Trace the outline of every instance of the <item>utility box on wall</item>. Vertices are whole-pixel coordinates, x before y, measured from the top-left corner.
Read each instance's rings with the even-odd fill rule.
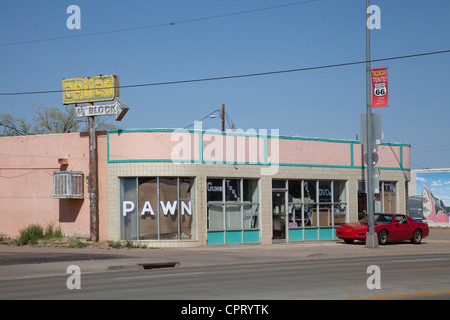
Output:
[[[58,199],[84,199],[84,176],[83,172],[77,171],[54,171],[53,176],[53,198]]]

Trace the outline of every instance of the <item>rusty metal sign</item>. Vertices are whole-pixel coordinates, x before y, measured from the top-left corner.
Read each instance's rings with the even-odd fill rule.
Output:
[[[90,102],[111,101],[119,96],[119,80],[117,76],[113,75],[100,75],[100,76],[66,79],[62,79],[63,95],[63,104],[74,104]]]
[[[116,121],[120,121],[125,115],[129,108],[121,98],[116,97],[113,102],[113,103],[101,105],[77,106],[75,108],[75,112],[77,117],[101,116],[111,116],[111,115],[115,116]]]

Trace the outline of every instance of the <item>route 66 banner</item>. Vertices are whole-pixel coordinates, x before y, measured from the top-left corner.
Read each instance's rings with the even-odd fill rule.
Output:
[[[372,107],[387,107],[388,97],[388,89],[387,68],[380,68],[378,69],[371,69],[372,81]]]

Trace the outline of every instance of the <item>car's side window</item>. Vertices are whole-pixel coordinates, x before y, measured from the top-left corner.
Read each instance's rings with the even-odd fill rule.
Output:
[[[405,216],[396,216],[395,218],[395,222],[398,222],[400,224],[406,224],[408,222]]]

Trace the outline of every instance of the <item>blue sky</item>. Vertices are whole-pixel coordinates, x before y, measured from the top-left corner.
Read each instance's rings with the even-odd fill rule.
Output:
[[[365,60],[365,0],[320,0],[286,7],[184,23],[177,22],[299,2],[294,0],[188,0],[140,1],[72,0],[24,1],[2,1],[0,16],[0,92],[61,90],[61,79],[110,74],[119,75],[120,85],[128,85],[237,75],[335,64]],[[119,124],[123,129],[140,128],[183,128],[225,105],[226,111],[237,127],[244,130],[279,129],[281,135],[345,139],[353,139],[360,135],[360,114],[365,112],[365,64],[344,67],[235,79],[122,89],[119,94],[131,109]],[[387,67],[389,80],[389,108],[376,108],[383,118],[384,141],[412,144],[412,168],[450,168],[450,108],[449,97],[450,53],[423,57],[373,63],[372,68]],[[371,58],[376,59],[450,49],[450,0],[371,0],[381,8],[381,30],[371,30]],[[62,106],[62,93],[0,96],[0,112],[31,119],[34,106]],[[17,44],[13,42],[72,36],[161,24],[161,26],[130,31],[67,39]],[[81,8],[81,30],[70,30],[66,27],[67,7],[73,4]],[[220,119],[208,119],[203,122],[203,129],[220,128]]]

